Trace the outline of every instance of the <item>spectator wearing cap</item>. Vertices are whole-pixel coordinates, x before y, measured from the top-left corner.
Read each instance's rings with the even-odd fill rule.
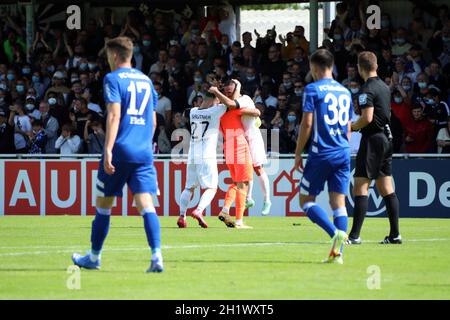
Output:
[[[0,109],[0,154],[11,154],[15,153],[14,136],[14,128],[8,121],[8,115],[6,111],[2,109]]]
[[[31,95],[29,95],[26,97],[25,104],[25,108],[28,115],[31,119],[32,121],[35,119],[40,119],[40,115],[41,117],[39,110],[37,110],[36,105],[36,100],[35,96]]]
[[[58,138],[55,143],[55,148],[60,150],[60,154],[66,155],[75,154],[79,152],[82,142],[80,138],[76,133],[76,129],[70,124],[64,124],[62,127],[62,131],[60,136]]]
[[[29,137],[32,131],[32,127],[30,119],[26,114],[23,106],[20,102],[16,101],[10,108],[9,125],[14,126],[15,132],[14,137],[14,141],[16,153],[28,153],[28,147]]]
[[[61,93],[65,95],[69,93],[70,93],[70,89],[65,85],[65,76],[63,72],[61,71],[56,71],[52,77],[53,81],[53,85],[46,91],[45,98],[47,101],[48,97],[48,93],[51,92]]]
[[[447,121],[447,125],[445,128],[441,128],[439,131],[437,138],[436,137],[438,148],[438,153],[446,153],[446,154],[450,153],[450,116]]]
[[[41,119],[42,126],[47,138],[45,146],[45,153],[50,154],[56,154],[57,152],[55,145],[59,128],[58,120],[50,114],[50,107],[48,103],[42,100],[39,105],[40,121]]]
[[[434,137],[433,132],[433,124],[423,116],[423,106],[419,103],[415,103],[412,108],[412,121],[406,126],[405,131],[405,149],[407,153],[427,153],[432,150]]]

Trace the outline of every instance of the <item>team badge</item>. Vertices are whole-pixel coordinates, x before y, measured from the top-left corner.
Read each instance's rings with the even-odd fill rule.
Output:
[[[363,105],[367,104],[367,94],[361,94],[359,97],[359,105]]]

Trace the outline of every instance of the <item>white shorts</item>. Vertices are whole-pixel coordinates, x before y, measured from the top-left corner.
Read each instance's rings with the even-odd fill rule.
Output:
[[[203,162],[198,164],[194,163],[188,163],[187,166],[186,189],[191,189],[199,186],[203,189],[209,189],[211,188],[216,189],[218,185],[218,175],[217,162]]]
[[[253,167],[261,166],[267,163],[266,149],[265,148],[264,142],[261,134],[259,130],[256,134],[253,132],[249,135],[246,137],[249,144],[250,151],[252,158],[252,163]]]

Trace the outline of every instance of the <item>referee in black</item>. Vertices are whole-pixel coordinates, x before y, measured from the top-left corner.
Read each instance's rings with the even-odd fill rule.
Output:
[[[399,201],[393,188],[392,175],[392,158],[393,150],[392,135],[389,127],[391,115],[391,95],[389,87],[377,76],[377,58],[374,53],[365,51],[358,55],[358,70],[365,83],[362,87],[359,97],[359,107],[361,111],[361,117],[352,126],[352,131],[361,131],[362,137],[357,155],[354,179],[354,204],[353,223],[347,244],[361,244],[360,233],[368,207],[368,191],[371,181],[375,179],[378,192],[383,196],[390,225],[390,232],[381,243],[386,244],[401,244],[402,240],[399,231]]]

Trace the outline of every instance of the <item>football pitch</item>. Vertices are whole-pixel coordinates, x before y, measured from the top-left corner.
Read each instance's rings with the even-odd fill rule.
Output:
[[[72,264],[70,257],[73,251],[83,253],[89,248],[90,228],[93,217],[14,217],[0,217],[0,299],[236,299],[450,299],[450,220],[438,219],[401,219],[400,223],[404,244],[384,246],[377,243],[387,234],[388,219],[378,218],[367,218],[361,235],[365,244],[358,246],[346,246],[344,253],[345,265],[320,263],[328,254],[330,246],[325,233],[305,218],[252,217],[245,220],[255,228],[251,230],[228,229],[215,217],[207,217],[210,228],[200,229],[192,218],[188,218],[188,229],[177,229],[175,217],[161,218],[165,272],[160,274],[145,274],[150,255],[141,217],[112,217],[111,229],[105,244],[100,271],[81,270],[81,274],[69,274],[68,269]],[[74,275],[79,276],[80,289],[66,285]]]

